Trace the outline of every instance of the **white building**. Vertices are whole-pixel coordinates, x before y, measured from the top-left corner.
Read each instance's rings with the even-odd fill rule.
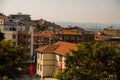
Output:
[[[77,45],[72,43],[58,41],[58,42],[55,43],[51,45],[48,45],[44,47],[39,48],[35,51],[37,51],[37,63],[36,74],[40,76],[42,77],[40,78],[47,77],[51,77],[51,76],[53,73],[54,72],[57,70],[61,70],[65,68],[65,62],[64,64],[65,57],[64,57],[66,54],[71,52],[71,50],[77,50]]]
[[[8,18],[4,16],[0,16],[0,30],[3,34],[4,32],[4,36],[6,40],[10,40],[14,43],[13,44],[17,45],[18,43],[18,31],[22,31],[25,30],[25,26],[21,26],[17,25],[16,20],[13,20]]]

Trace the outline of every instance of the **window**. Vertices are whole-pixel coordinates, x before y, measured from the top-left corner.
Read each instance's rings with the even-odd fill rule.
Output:
[[[2,21],[0,21],[0,24],[2,24]]]
[[[39,71],[39,64],[38,62],[37,68]]]
[[[40,65],[39,69],[40,67],[40,71],[42,71],[42,65]]]
[[[37,69],[41,71],[42,69],[42,65],[38,63],[37,68]]]
[[[12,39],[16,39],[16,35],[14,33],[12,37],[14,38]]]
[[[59,61],[62,62],[62,56],[60,54],[59,59]]]
[[[40,53],[38,53],[38,58],[41,59],[42,59],[42,54]]]
[[[98,36],[95,37],[98,38]]]

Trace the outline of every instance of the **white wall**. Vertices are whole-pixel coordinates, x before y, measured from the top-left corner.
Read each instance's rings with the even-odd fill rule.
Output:
[[[60,55],[59,54],[49,53],[42,53],[42,58],[42,60],[40,56],[41,54],[41,53],[37,53],[37,65],[38,66],[38,64],[41,64],[42,66],[42,70],[40,70],[42,71],[38,70],[38,67],[36,68],[37,70],[37,74],[43,76],[41,77],[45,76],[43,77],[48,76],[52,76],[53,72],[57,70],[58,70],[59,64],[59,62],[61,62],[59,59],[60,59]],[[64,66],[64,61],[65,59],[63,55],[62,57],[62,68],[66,68]]]

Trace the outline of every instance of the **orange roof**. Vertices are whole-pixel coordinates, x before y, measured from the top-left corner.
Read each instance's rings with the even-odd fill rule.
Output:
[[[42,52],[49,46],[46,46],[36,49],[36,51]]]
[[[55,43],[54,44],[43,47],[37,49],[36,51],[41,52],[53,52],[61,55],[65,55],[66,53],[70,53],[72,49],[73,50],[77,50],[77,45],[73,43],[65,42],[59,41]]]
[[[63,34],[72,35],[80,35],[76,32],[71,30],[63,30],[59,32],[59,34]]]
[[[0,16],[0,19],[5,19],[7,17],[5,16]]]
[[[36,36],[45,37],[50,38],[52,34],[52,38],[53,37],[52,33],[49,31],[45,31],[47,32],[39,32],[33,35]]]

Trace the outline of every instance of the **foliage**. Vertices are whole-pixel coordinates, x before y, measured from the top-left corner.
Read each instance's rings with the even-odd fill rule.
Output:
[[[22,63],[24,54],[24,48],[18,46],[14,46],[11,42],[12,41],[6,41],[4,40],[0,42],[0,77],[3,77],[5,75],[9,77],[10,78],[14,78],[20,74],[19,68],[22,67]]]
[[[0,16],[6,16],[4,14],[0,12]]]
[[[0,41],[2,41],[4,38],[4,34],[3,32],[2,34],[0,30]]]
[[[59,71],[57,69],[52,75],[53,78],[57,78],[57,76],[59,73]]]
[[[104,44],[92,42],[88,42],[90,43],[82,43],[78,45],[78,50],[76,51],[72,51],[72,55],[67,54],[66,57],[65,63],[66,69],[61,73],[59,73],[63,75],[58,78],[61,80],[74,80],[72,79],[77,80],[109,80],[109,77],[110,75],[117,76],[117,80],[120,80],[119,73],[120,75],[120,47],[119,45],[114,43],[108,44]]]

